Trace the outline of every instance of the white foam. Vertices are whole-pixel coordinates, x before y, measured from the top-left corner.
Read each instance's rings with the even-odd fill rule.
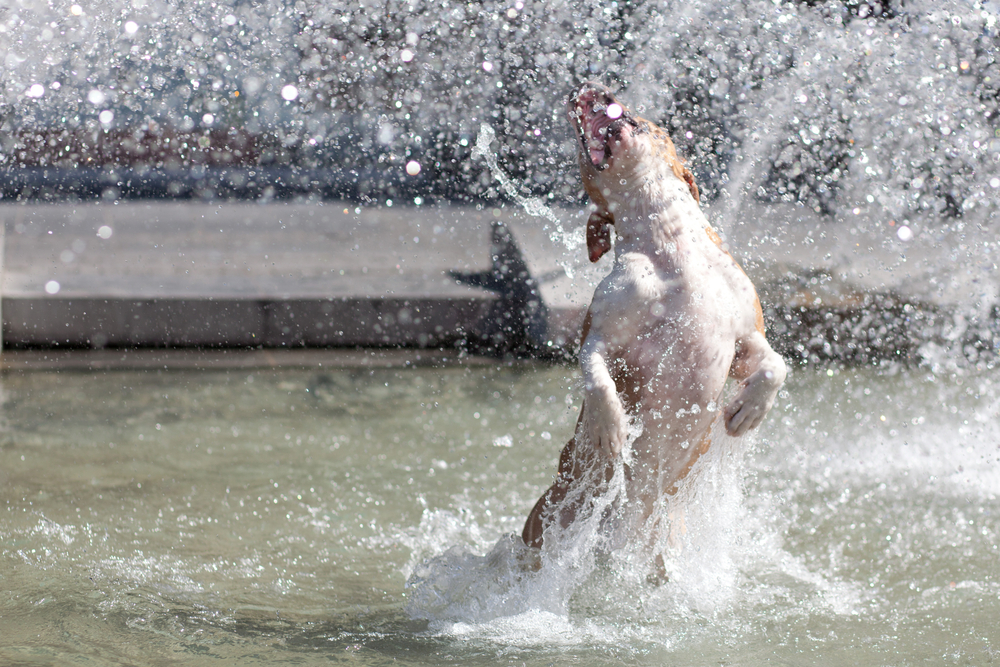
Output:
[[[619,466],[604,495],[566,531],[549,530],[540,555],[526,547],[517,535],[502,536],[486,548],[477,548],[489,534],[463,509],[461,522],[454,513],[426,512],[420,528],[410,537],[413,553],[408,574],[406,612],[413,618],[427,619],[431,633],[501,642],[506,645],[619,645],[623,642],[666,646],[709,627],[732,626],[734,633],[762,602],[775,611],[776,602],[788,597],[828,614],[849,614],[858,606],[859,593],[830,575],[814,571],[783,549],[779,526],[765,500],[749,503],[745,491],[746,455],[751,439],[731,439],[720,430],[713,438],[713,446],[696,466],[677,494],[661,503],[648,523],[638,527],[639,537],[631,537],[634,520],[623,508],[624,470]],[[653,551],[662,555],[668,582],[655,584],[653,555],[646,547],[653,522],[661,524]],[[542,565],[536,572],[531,566],[539,557]],[[442,546],[435,550],[426,540]]]

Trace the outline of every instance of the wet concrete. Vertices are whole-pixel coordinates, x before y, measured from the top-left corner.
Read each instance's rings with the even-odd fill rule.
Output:
[[[464,206],[366,207],[353,203],[293,204],[146,202],[0,205],[5,237],[2,289],[3,339],[5,349],[197,348],[357,348],[390,347],[467,349],[478,340],[482,352],[558,356],[573,353],[582,318],[596,282],[610,267],[609,258],[590,266],[583,251],[584,210],[554,211],[558,222],[528,216],[514,207]],[[723,229],[730,249],[758,285],[776,347],[793,359],[859,362],[911,356],[952,321],[955,309],[977,289],[990,299],[973,266],[940,279],[935,253],[953,240],[928,238],[926,244],[896,242],[886,227],[887,240],[857,233],[850,223],[801,219]],[[485,343],[501,317],[510,319],[512,329],[534,327],[530,335]],[[537,294],[532,324],[523,312],[505,312]],[[990,334],[994,313],[984,306],[978,328]],[[509,233],[510,247],[498,248],[497,222]],[[521,289],[521,302],[510,296],[505,281]],[[487,277],[461,281],[455,276]]]

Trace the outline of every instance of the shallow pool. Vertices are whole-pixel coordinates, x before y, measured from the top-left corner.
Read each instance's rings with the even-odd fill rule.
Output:
[[[10,374],[4,375],[0,475],[0,664],[296,664],[530,665],[791,664],[854,665],[983,664],[1000,653],[1000,501],[1000,443],[996,373],[802,369],[794,371],[765,427],[744,443],[728,442],[702,466],[702,484],[668,583],[654,587],[609,554],[572,576],[541,572],[525,586],[508,586],[497,561],[484,558],[508,533],[519,532],[524,515],[551,479],[558,450],[572,431],[580,401],[574,368],[566,366],[524,365],[500,368],[175,371]]]

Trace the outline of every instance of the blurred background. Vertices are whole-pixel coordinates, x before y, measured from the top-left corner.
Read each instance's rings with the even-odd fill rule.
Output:
[[[8,2],[0,14],[3,197],[23,201],[165,197],[198,199],[343,198],[367,202],[430,200],[491,201],[500,197],[491,175],[469,158],[482,122],[496,128],[498,162],[525,192],[570,205],[582,203],[563,103],[572,87],[591,78],[621,89],[638,112],[667,127],[691,162],[710,202],[729,190],[760,202],[796,204],[821,216],[840,217],[858,205],[875,204],[878,216],[943,227],[964,216],[983,222],[995,211],[998,182],[1000,66],[997,61],[997,8],[993,2],[750,1],[726,5],[629,1],[582,6],[571,2],[202,2],[137,0],[78,3]],[[420,165],[418,174],[406,173],[411,160]]]

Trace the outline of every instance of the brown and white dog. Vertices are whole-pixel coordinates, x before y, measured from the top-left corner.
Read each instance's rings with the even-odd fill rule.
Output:
[[[766,342],[761,308],[753,284],[724,248],[699,207],[699,195],[692,173],[683,166],[667,133],[651,122],[635,116],[604,86],[587,82],[569,101],[569,115],[579,140],[582,182],[596,209],[587,223],[587,244],[591,262],[611,249],[611,224],[617,232],[613,270],[597,287],[584,323],[580,360],[585,390],[583,407],[573,439],[562,450],[556,482],[544,493],[528,517],[521,536],[527,545],[540,548],[548,525],[570,526],[583,507],[599,495],[627,441],[630,416],[642,425],[625,469],[626,501],[634,518],[630,523],[635,530],[652,515],[658,499],[675,492],[698,458],[708,450],[712,425],[721,413],[727,434],[739,437],[758,425],[770,409],[786,374],[785,364]],[[741,383],[734,399],[722,410],[723,388],[729,376]]]

